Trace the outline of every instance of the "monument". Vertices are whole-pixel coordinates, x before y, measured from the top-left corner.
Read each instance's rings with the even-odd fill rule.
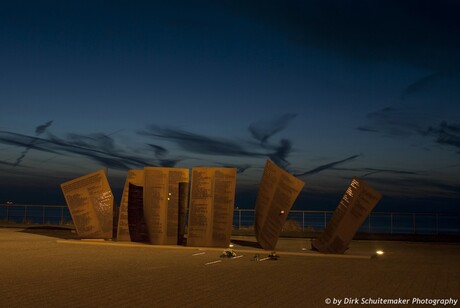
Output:
[[[236,168],[213,168],[199,167],[197,168],[192,168],[192,173],[190,197],[190,204],[188,224],[188,231],[187,246],[204,247],[228,247],[230,240],[232,228],[236,181]]]
[[[189,195],[189,182],[179,182],[179,190],[178,213],[178,228],[177,245],[185,245],[186,243],[185,237],[187,222],[188,205]]]
[[[344,253],[347,249],[349,244],[364,221],[381,198],[382,195],[369,186],[363,181],[354,177],[346,190],[343,196],[326,227],[325,231],[316,239],[312,243],[312,249],[316,250],[323,253],[332,253],[339,254]]]
[[[285,171],[269,160],[267,160],[265,166],[256,201],[255,214],[255,233],[257,241],[263,249],[270,250],[274,250],[279,237],[290,210],[303,187],[305,183]]]
[[[144,183],[144,175],[143,170],[128,170],[127,177],[125,182],[122,196],[119,210],[118,221],[117,237],[117,241],[130,241],[131,239],[129,230],[128,211],[129,189],[131,184],[135,185],[139,187],[142,187]]]
[[[111,239],[113,236],[113,222],[114,200],[113,195],[107,180],[104,170],[100,170],[61,184],[62,190],[78,235],[82,238],[103,239]]]
[[[179,219],[179,187],[180,183],[189,183],[189,169],[181,168],[144,167],[144,186],[143,190],[144,216],[151,244],[166,245],[176,245],[178,241]]]
[[[128,210],[128,224],[130,240],[133,242],[149,242],[149,238],[147,226],[145,221],[143,205],[143,187],[129,183]]]

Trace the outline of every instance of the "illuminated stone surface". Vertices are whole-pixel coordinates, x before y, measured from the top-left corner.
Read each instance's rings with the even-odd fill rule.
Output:
[[[76,229],[79,236],[83,238],[91,238],[110,239],[113,235],[113,221],[114,199],[104,171],[100,170],[61,184],[61,188],[63,192]]]
[[[364,221],[381,198],[381,194],[373,189],[360,179],[353,178],[349,186],[345,192],[331,219],[328,223],[325,230],[316,240],[312,242],[312,248],[324,253],[344,253],[347,249],[349,244]]]
[[[124,186],[121,202],[119,210],[118,220],[117,237],[117,241],[131,241],[128,223],[128,209],[129,187],[129,183],[133,184],[137,186],[143,186],[144,182],[144,175],[143,170],[129,170],[127,176]]]
[[[278,167],[271,161],[267,160],[259,187],[256,203],[255,212],[255,234],[258,242],[262,248],[269,250],[274,250],[284,224],[291,208],[304,185],[304,183],[295,177]]]
[[[144,191],[143,195],[144,205],[144,216],[148,231],[151,244],[166,245],[176,245],[178,238],[179,204],[179,183],[188,183],[189,179],[189,169],[179,168],[144,167]]]
[[[236,168],[192,168],[192,176],[190,198],[190,204],[187,246],[193,246],[216,247],[227,247],[229,246],[232,227],[236,181]]]

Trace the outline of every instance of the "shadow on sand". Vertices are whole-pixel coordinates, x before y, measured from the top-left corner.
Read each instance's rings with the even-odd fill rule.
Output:
[[[232,239],[231,242],[234,244],[245,247],[250,247],[255,248],[262,249],[262,248],[258,242],[251,241],[245,240],[236,239]]]
[[[32,226],[25,228],[20,231],[20,232],[45,236],[62,239],[77,239],[79,238],[76,233],[74,229],[66,227],[54,226]]]

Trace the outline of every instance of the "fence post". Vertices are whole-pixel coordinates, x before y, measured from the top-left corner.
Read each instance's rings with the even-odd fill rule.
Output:
[[[327,221],[327,219],[326,214],[327,214],[325,210],[324,215],[324,229],[326,229]]]
[[[63,225],[64,223],[64,207],[61,207],[61,217],[60,224]]]
[[[238,220],[239,218],[238,223],[238,230],[241,230],[241,211],[242,210],[238,209]]]
[[[393,212],[391,212],[390,215],[390,234],[393,234]]]
[[[438,217],[438,213],[436,213],[436,235],[440,234],[439,233],[439,228]]]
[[[305,230],[304,226],[305,228],[305,214],[304,216],[305,212],[306,211],[302,211],[302,232],[306,231]]]
[[[369,214],[368,219],[368,233],[371,233],[371,214]]]

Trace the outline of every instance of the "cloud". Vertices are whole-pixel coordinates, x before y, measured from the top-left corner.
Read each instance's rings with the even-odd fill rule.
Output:
[[[434,92],[438,100],[449,102],[457,102],[460,97],[460,65],[459,65],[445,69],[436,71],[426,76],[422,77],[406,87],[403,91],[401,97],[404,100],[409,98],[418,94],[426,95],[426,94]],[[420,95],[415,98],[421,99]]]
[[[394,195],[412,197],[431,196],[429,197],[438,196],[444,198],[458,198],[460,193],[460,186],[453,183],[448,183],[444,180],[439,180],[423,177],[413,177],[409,175],[406,177],[373,177],[366,179],[366,182],[383,191],[385,195]]]
[[[37,126],[35,130],[36,137],[37,136],[38,136],[45,132],[46,129],[50,127],[53,122],[52,120],[42,125]]]
[[[244,172],[252,166],[248,164],[226,164],[218,163],[221,165],[228,168],[235,168],[237,169],[237,173],[240,174]]]
[[[436,143],[445,145],[452,146],[460,150],[460,124],[448,124],[445,120],[438,125],[439,126],[431,127],[427,130],[427,135],[434,137]]]
[[[72,133],[67,135],[66,140],[68,144],[80,147],[97,149],[108,152],[112,152],[119,151],[119,149],[116,149],[115,144],[113,138],[106,134],[102,133],[95,133],[88,135],[83,135]]]
[[[378,111],[369,113],[367,117],[372,124],[370,126],[366,126],[367,131],[381,132],[388,136],[395,137],[406,137],[415,134],[422,134],[426,129],[426,117],[422,116],[418,113],[416,111],[412,112],[403,109],[391,107],[386,107]]]
[[[15,146],[22,146],[26,148],[16,160],[15,166],[18,166],[29,150],[33,149],[39,151],[53,153],[57,155],[76,155],[88,158],[109,168],[124,170],[135,167],[156,166],[173,167],[185,157],[169,157],[169,152],[165,147],[151,143],[147,145],[155,151],[155,162],[140,155],[129,155],[121,148],[117,146],[115,139],[108,134],[102,133],[96,133],[84,135],[75,133],[69,133],[63,138],[46,131],[51,126],[52,121],[36,127],[36,135],[41,135],[46,132],[46,138],[31,136],[5,131],[0,131],[0,143],[9,144]],[[202,135],[172,128],[163,128],[151,126],[137,134],[163,139],[176,144],[184,150],[191,153],[207,155],[237,157],[270,158],[283,169],[289,165],[287,158],[292,148],[291,142],[287,139],[282,139],[277,145],[264,143],[263,147],[260,143],[255,147],[249,143],[240,142],[227,139]],[[293,115],[284,115],[269,123],[271,126],[263,137],[264,142],[272,135],[285,127]],[[241,166],[238,171],[242,172],[249,167]]]
[[[259,141],[263,144],[266,143],[269,138],[278,132],[286,128],[289,124],[298,114],[285,114],[280,116],[267,120],[258,121],[251,124],[248,128],[254,138]]]
[[[294,174],[294,176],[299,177],[316,174],[325,170],[333,168],[333,167],[347,162],[353,160],[361,155],[354,155],[344,159],[332,162],[327,164],[321,165],[310,170],[305,172]]]
[[[141,135],[163,139],[175,143],[182,149],[191,153],[206,155],[212,155],[234,157],[241,157],[270,158],[275,163],[282,168],[286,168],[289,164],[287,158],[291,151],[292,145],[288,139],[282,139],[278,145],[268,144],[259,144],[256,149],[249,148],[250,145],[242,142],[233,141],[225,138],[211,137],[173,128],[163,128],[152,125],[145,130],[138,132]],[[153,146],[156,151],[162,152],[163,147]]]
[[[381,173],[386,173],[404,175],[415,175],[419,174],[417,172],[401,170],[387,169],[369,168],[365,168],[361,170],[364,171],[368,171],[360,177],[363,178],[374,174]]]
[[[170,128],[161,128],[153,125],[144,130],[139,132],[140,135],[156,137],[170,141],[175,143],[184,150],[198,154],[213,155],[236,156],[246,156],[259,157],[267,155],[260,152],[255,152],[247,150],[238,143],[224,138],[213,138],[193,133],[178,129]]]
[[[20,147],[28,147],[30,151],[30,149],[46,152],[53,153],[58,153],[51,149],[44,147],[45,143],[47,143],[47,140],[35,137],[28,136],[15,133],[7,131],[0,131],[0,143],[7,144]]]
[[[279,146],[274,150],[276,151],[268,155],[268,156],[275,164],[284,169],[286,169],[290,163],[286,160],[291,151],[292,147],[292,145],[290,141],[286,139],[282,139]]]
[[[166,155],[167,155],[169,151],[165,148],[161,146],[153,144],[147,144],[154,149],[155,156],[158,160],[159,161],[159,165],[163,167],[174,167],[179,162],[183,160],[185,158],[167,158]]]
[[[117,169],[126,170],[132,167],[155,166],[157,164],[140,156],[126,155],[122,153],[125,152],[115,146],[114,139],[105,134],[99,133],[97,134],[92,134],[87,136],[74,134],[69,134],[68,139],[62,139],[50,134],[49,137],[49,146],[57,150],[90,158],[91,159],[102,164],[107,167]]]
[[[460,123],[450,123],[446,121],[441,121],[437,124],[433,124],[435,120],[427,116],[414,112],[410,112],[406,109],[387,107],[375,112],[369,113],[367,117],[371,123],[365,126],[360,126],[356,129],[364,132],[381,133],[386,136],[397,138],[414,136],[423,137],[428,140],[429,137],[434,143],[456,148],[458,150],[460,150]]]
[[[0,165],[15,166],[15,164],[13,163],[8,162],[4,161],[0,161]]]
[[[368,132],[379,132],[379,130],[374,128],[362,126],[358,126],[356,129],[361,131]]]
[[[25,146],[29,149],[62,155],[69,154],[77,155],[88,158],[102,164],[107,167],[117,169],[126,170],[132,167],[154,166],[157,164],[142,157],[123,154],[122,150],[116,147],[114,140],[110,136],[101,133],[88,135],[69,134],[67,139],[60,138],[48,133],[47,138],[43,138],[24,135],[6,131],[0,131],[0,143],[9,144],[19,146]],[[15,166],[19,165],[16,160]]]
[[[155,156],[160,157],[164,157],[168,152],[169,151],[165,148],[164,147],[153,144],[147,144],[154,149]]]
[[[36,138],[32,139],[31,139],[30,143],[27,145],[19,157],[17,158],[15,164],[14,162],[14,166],[18,166],[20,164],[27,154],[37,140]],[[48,121],[48,122],[42,125],[40,125],[36,127],[35,132],[36,136],[38,136],[45,132],[45,130],[49,127],[50,127],[53,122],[54,121]]]

